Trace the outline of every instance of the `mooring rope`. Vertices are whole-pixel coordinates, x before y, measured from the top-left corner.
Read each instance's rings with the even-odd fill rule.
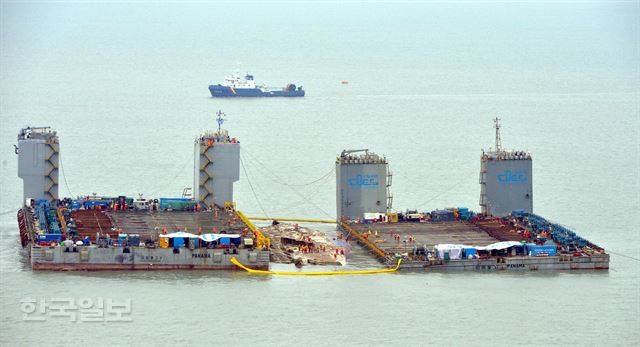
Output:
[[[254,197],[254,198],[258,204],[264,215],[264,216],[268,218],[269,216],[265,210],[257,195],[250,178],[245,167],[244,162],[241,155],[240,160],[240,162],[244,173]]]

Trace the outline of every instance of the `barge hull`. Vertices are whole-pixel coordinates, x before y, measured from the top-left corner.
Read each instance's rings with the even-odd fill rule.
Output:
[[[214,85],[210,85],[209,88],[212,97],[305,97],[305,90],[294,90],[290,91],[284,90],[277,90],[263,91],[257,88],[233,88],[226,86]]]
[[[269,251],[239,249],[235,254],[231,252],[227,253],[220,249],[158,248],[130,247],[125,248],[121,247],[100,248],[96,246],[57,247],[44,247],[31,245],[30,252],[32,269],[50,271],[90,271],[153,270],[241,270],[230,261],[231,257],[236,257],[241,263],[256,269],[269,270]]]
[[[453,260],[433,263],[417,262],[407,262],[402,264],[402,268],[423,268],[429,271],[436,271],[440,270],[445,271],[562,271],[605,270],[609,269],[609,254],[602,254],[600,255],[574,257],[570,259],[558,257],[512,257],[497,259],[487,259]]]
[[[63,264],[41,263],[35,263],[31,265],[33,270],[44,271],[133,271],[151,271],[174,270],[196,270],[219,271],[226,271],[243,270],[234,265],[228,266],[189,265],[164,265],[142,264],[129,265],[115,264]],[[251,266],[255,269],[268,271],[270,266]]]

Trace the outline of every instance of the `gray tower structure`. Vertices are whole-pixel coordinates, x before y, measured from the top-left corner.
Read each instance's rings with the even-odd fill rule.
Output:
[[[235,138],[231,138],[226,130],[222,130],[221,126],[224,121],[223,112],[218,112],[218,130],[214,132],[205,132],[196,139],[195,144],[196,162],[195,173],[196,181],[194,185],[195,189],[194,195],[199,203],[202,203],[209,207],[216,205],[224,208],[225,202],[233,202],[233,183],[239,180],[240,150],[240,143]]]
[[[18,155],[18,175],[23,181],[23,203],[28,199],[45,199],[51,202],[58,199],[59,142],[55,131],[48,127],[28,127],[21,130],[18,136],[18,144],[15,151]]]
[[[391,209],[392,199],[390,192],[391,180],[392,176],[388,169],[387,159],[367,150],[345,150],[336,158],[337,214],[338,221],[343,218],[353,220],[364,217],[364,213],[381,213],[386,214]]]
[[[502,148],[500,136],[500,118],[495,118],[496,137],[495,150],[484,153],[481,158],[480,185],[481,185],[480,199],[481,213],[497,216],[505,216],[515,210],[523,210],[528,213],[533,213],[532,174],[532,159],[530,154],[524,151],[507,151]]]

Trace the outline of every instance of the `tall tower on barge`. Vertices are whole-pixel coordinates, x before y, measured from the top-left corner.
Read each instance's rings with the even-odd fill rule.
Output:
[[[495,117],[495,150],[482,153],[481,160],[480,183],[481,188],[480,197],[481,212],[488,215],[505,216],[516,210],[522,210],[528,213],[533,213],[532,174],[532,159],[530,153],[523,151],[507,151],[502,148],[500,133],[500,119]]]
[[[45,199],[51,202],[58,199],[59,140],[57,134],[49,127],[28,127],[21,130],[18,136],[18,144],[15,148],[18,159],[18,175],[23,181],[24,186],[23,191],[23,203],[28,199]]]
[[[387,214],[391,208],[392,200],[390,189],[392,178],[386,158],[382,157],[365,149],[360,150],[345,150],[336,158],[337,216],[338,221],[344,218],[354,220],[363,218],[365,213],[376,213]]]
[[[196,188],[194,194],[196,201],[209,207],[216,205],[222,207],[228,202],[233,202],[233,183],[239,180],[240,154],[240,143],[234,138],[230,137],[227,130],[220,129],[224,121],[224,114],[220,110],[217,115],[218,130],[214,132],[206,132],[200,135],[195,141],[196,166],[195,171],[196,182],[193,183]]]

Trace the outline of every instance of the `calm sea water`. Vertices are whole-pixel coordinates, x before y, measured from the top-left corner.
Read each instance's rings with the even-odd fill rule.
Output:
[[[106,344],[263,345],[619,345],[636,344],[640,336],[640,263],[617,254],[639,258],[640,164],[640,62],[639,9],[637,2],[511,3],[507,2],[299,3],[294,2],[85,4],[70,2],[1,2],[0,199],[0,343],[4,345]],[[502,117],[504,147],[531,151],[534,159],[534,208],[537,213],[576,229],[579,234],[613,252],[609,272],[448,274],[404,273],[380,276],[303,278],[255,277],[240,273],[182,272],[132,273],[33,273],[22,256],[14,212],[20,205],[22,191],[12,147],[20,127],[50,125],[59,132],[66,185],[61,175],[60,194],[111,194],[175,196],[192,183],[193,138],[203,130],[215,128],[214,115],[220,109],[228,114],[227,129],[241,140],[246,171],[235,187],[238,206],[252,215],[334,218],[335,212],[334,174],[308,185],[331,171],[336,154],[347,148],[368,148],[389,158],[393,176],[394,205],[398,210],[465,206],[478,210],[479,155],[493,143],[492,117]],[[26,298],[86,298],[132,299],[132,323],[71,323],[65,318],[48,317],[45,322],[23,322],[19,301]],[[207,86],[234,71],[239,65],[262,82],[278,87],[290,82],[305,86],[307,97],[299,99],[216,100],[209,97]]]

